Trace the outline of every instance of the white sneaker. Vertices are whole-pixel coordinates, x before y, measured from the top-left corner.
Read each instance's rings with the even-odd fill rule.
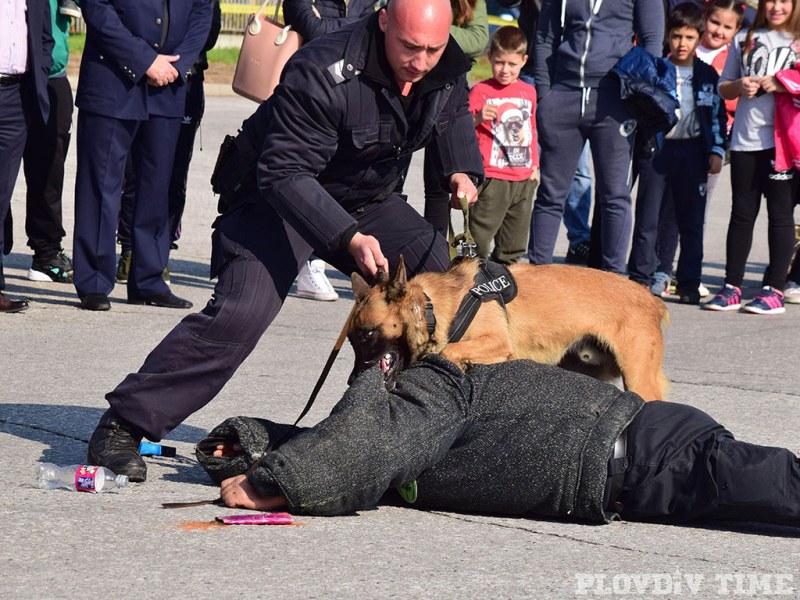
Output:
[[[701,298],[707,297],[711,295],[711,291],[702,283],[700,283],[698,287],[698,290]]]
[[[301,268],[296,281],[296,291],[297,295],[304,298],[322,301],[334,301],[338,299],[338,295],[325,274],[325,262],[319,258],[308,262]]]
[[[800,284],[796,283],[790,280],[784,290],[784,301],[787,303],[796,304],[800,304]]]
[[[654,281],[650,288],[651,293],[660,297],[664,298],[669,296],[670,275],[664,272],[656,272],[653,276]]]

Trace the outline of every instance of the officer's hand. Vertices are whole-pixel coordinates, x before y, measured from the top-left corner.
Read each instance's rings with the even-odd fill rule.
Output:
[[[450,207],[456,209],[461,209],[461,198],[466,197],[469,206],[473,205],[477,200],[477,189],[470,178],[466,175],[462,173],[454,173],[450,178],[450,185],[452,193]]]
[[[389,269],[388,261],[382,253],[378,240],[374,237],[356,233],[349,243],[348,250],[355,260],[359,268],[363,274],[374,278],[377,277],[378,268],[382,267],[387,274]]]
[[[221,498],[227,506],[233,508],[237,507],[255,510],[268,511],[286,507],[286,501],[283,497],[277,496],[261,496],[251,485],[244,474],[221,481]]]
[[[172,64],[180,59],[180,55],[163,55],[159,54],[153,62],[146,72],[149,84],[158,87],[165,86],[178,79],[179,73]]]

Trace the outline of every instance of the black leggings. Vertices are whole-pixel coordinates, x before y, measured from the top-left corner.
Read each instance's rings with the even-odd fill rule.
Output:
[[[765,271],[762,284],[782,289],[785,285],[794,246],[794,227],[793,212],[796,178],[794,170],[777,172],[773,170],[775,149],[769,149],[753,152],[731,151],[732,206],[726,245],[726,283],[739,287],[743,282],[747,260],[752,244],[754,225],[760,208],[762,195],[766,197],[768,220],[769,263]]]

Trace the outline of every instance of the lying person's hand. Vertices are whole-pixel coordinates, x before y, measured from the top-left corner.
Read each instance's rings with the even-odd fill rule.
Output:
[[[286,506],[286,501],[283,497],[277,496],[260,496],[248,481],[245,475],[239,475],[222,481],[221,486],[221,498],[226,506],[233,508],[242,508],[263,511],[268,511],[285,508]]]
[[[215,446],[215,451],[211,454],[215,457],[230,457],[237,456],[243,453],[243,449],[241,445],[237,443],[230,445],[224,442]]]

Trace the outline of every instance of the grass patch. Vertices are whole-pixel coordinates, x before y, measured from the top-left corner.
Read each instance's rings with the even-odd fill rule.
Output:
[[[85,43],[85,33],[77,33],[69,35],[68,41],[69,53],[75,53],[82,54],[84,49]]]
[[[225,47],[223,48],[212,48],[207,54],[207,59],[210,63],[217,62],[225,64],[236,64],[240,53],[240,48],[236,47]]]
[[[468,75],[468,79],[471,86],[479,82],[483,81],[492,77],[492,71],[491,66],[486,56],[481,56],[476,62]]]

